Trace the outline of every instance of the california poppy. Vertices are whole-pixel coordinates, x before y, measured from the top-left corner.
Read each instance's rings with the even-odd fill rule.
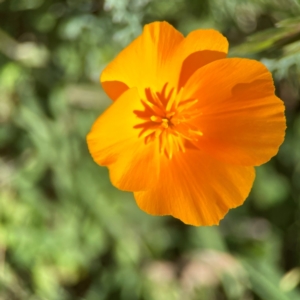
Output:
[[[275,96],[272,76],[263,64],[254,60],[237,58],[226,58],[228,43],[225,37],[215,30],[197,30],[190,33],[186,38],[166,22],[155,22],[145,26],[142,34],[120,53],[104,70],[100,78],[103,88],[114,103],[97,119],[87,137],[88,149],[97,164],[109,167],[111,182],[119,189],[133,192],[138,206],[149,214],[158,215],[172,215],[185,223],[195,225],[210,225],[217,224],[229,210],[242,204],[248,195],[255,177],[254,167],[266,162],[277,153],[278,149],[284,138],[285,122],[283,102]]]

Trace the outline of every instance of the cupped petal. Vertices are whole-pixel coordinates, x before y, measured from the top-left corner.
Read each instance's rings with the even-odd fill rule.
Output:
[[[228,42],[226,38],[219,32],[215,30],[211,29],[200,29],[191,32],[181,43],[176,50],[174,54],[174,59],[177,63],[173,62],[172,65],[177,69],[176,73],[178,77],[178,70],[180,70],[179,79],[177,76],[178,84],[178,89],[185,85],[186,82],[193,73],[198,69],[211,62],[216,60],[225,58],[227,54],[228,50]]]
[[[194,144],[200,149],[212,156],[227,163],[254,166],[264,163],[276,154],[284,138],[286,125],[283,102],[275,96],[273,82],[271,74],[262,63],[253,60],[233,58],[234,59],[222,59],[211,63],[196,71],[184,87],[183,98],[189,99],[194,98],[198,99],[198,117],[192,122],[204,135]]]
[[[160,91],[161,89],[168,80],[169,69],[165,67],[177,46],[184,38],[175,28],[166,22],[154,22],[145,26],[142,34],[138,37],[117,56],[104,70],[101,75],[100,80],[104,89],[111,99],[115,100],[128,88],[137,87],[141,96],[145,89],[151,87],[153,90]]]
[[[158,153],[155,142],[145,145],[144,140],[138,137],[140,131],[134,128],[140,121],[136,115],[134,110],[142,110],[143,108],[137,89],[133,88],[126,91],[97,119],[87,137],[88,148],[95,162],[103,166],[108,166],[112,183],[119,189],[129,191],[135,191],[144,190],[149,188],[156,184],[158,178],[159,168],[159,162]]]
[[[138,37],[117,56],[104,70],[101,75],[100,80],[104,89],[111,99],[116,100],[127,88],[138,87],[140,95],[143,95],[145,89],[151,87],[153,90],[160,91],[167,82],[171,87],[181,88],[192,74],[199,68],[215,60],[226,57],[228,50],[228,44],[227,40],[222,34],[215,30],[211,29],[206,30],[202,29],[191,32],[186,38],[172,26],[166,22],[154,22],[145,26],[142,34]]]
[[[255,176],[255,172],[253,167],[249,167],[226,164],[213,159],[208,155],[197,150],[190,149],[186,152],[177,152],[171,160],[161,156],[161,169],[159,179],[156,186],[146,191],[133,193],[137,203],[140,208],[150,214],[157,215],[171,215],[179,219],[185,223],[198,226],[203,225],[213,225],[218,224],[230,208],[236,207],[242,204],[248,195],[252,186]]]

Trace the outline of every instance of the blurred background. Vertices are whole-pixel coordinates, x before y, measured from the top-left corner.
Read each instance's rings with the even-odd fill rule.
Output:
[[[300,66],[300,0],[44,0],[0,0],[0,300],[198,300],[300,300],[300,104],[299,100]],[[273,72],[277,94],[285,101],[288,126],[285,141],[276,157],[265,165],[257,168],[257,177],[250,196],[243,206],[231,211],[218,227],[190,227],[171,217],[151,217],[137,208],[131,193],[120,192],[111,185],[106,168],[98,167],[92,160],[87,149],[85,137],[95,119],[111,103],[98,83],[99,74],[106,64],[142,30],[143,25],[156,20],[166,20],[186,35],[196,28],[214,28],[219,30],[230,40],[230,56],[254,58],[261,61]]]

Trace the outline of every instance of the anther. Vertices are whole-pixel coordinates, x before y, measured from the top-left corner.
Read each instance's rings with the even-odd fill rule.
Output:
[[[150,120],[154,122],[161,123],[162,122],[162,118],[158,116],[153,115],[153,116],[150,117]]]

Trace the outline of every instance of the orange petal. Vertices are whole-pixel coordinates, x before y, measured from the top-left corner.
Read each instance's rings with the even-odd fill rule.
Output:
[[[127,88],[138,87],[140,95],[143,95],[145,88],[151,87],[152,90],[160,91],[166,82],[172,87],[183,86],[190,76],[199,68],[215,60],[226,57],[228,49],[228,43],[225,37],[217,31],[213,30],[197,30],[192,32],[185,38],[176,29],[166,22],[154,22],[145,26],[142,34],[137,38],[116,57],[104,70],[101,76],[100,80],[104,89],[111,99],[116,100]]]
[[[169,70],[165,66],[168,60],[179,43],[183,40],[183,36],[176,29],[166,22],[155,22],[145,26],[142,34],[137,38],[128,46],[106,67],[102,73],[100,80],[106,93],[115,101],[126,88],[138,87],[140,95],[143,95],[145,88],[151,87],[154,91],[160,91],[165,83],[168,82],[168,76]]]
[[[180,75],[178,83],[178,89],[180,89],[194,72],[201,67],[213,61],[224,58],[226,57],[228,50],[228,42],[226,38],[219,32],[215,30],[211,29],[199,29],[191,32],[182,42],[179,46],[174,54],[174,57],[177,62],[172,64],[176,70],[176,75],[179,69],[180,71]]]
[[[193,123],[203,134],[196,144],[198,148],[218,159],[228,163],[246,165],[259,165],[267,161],[277,153],[279,147],[283,141],[286,127],[283,102],[274,95],[274,87],[272,77],[270,73],[262,63],[253,60],[233,58],[235,59],[224,59],[213,62],[196,71],[186,84],[183,95],[183,99],[197,98],[199,102],[198,110],[201,115]]]
[[[140,208],[150,214],[157,215],[172,215],[187,224],[196,225],[213,225],[218,224],[230,208],[236,207],[242,204],[248,195],[253,183],[255,175],[254,168],[249,167],[226,164],[213,159],[211,157],[196,150],[189,150],[185,153],[177,152],[171,160],[161,156],[161,171],[157,185],[148,191],[136,192],[134,194],[137,203]]]
[[[143,139],[138,138],[139,130],[134,128],[140,121],[133,111],[143,109],[140,99],[136,89],[130,89],[123,93],[118,100],[113,103],[96,121],[87,137],[87,141],[90,153],[97,164],[108,166],[112,183],[121,190],[134,191],[144,190],[156,184],[158,176],[159,168],[157,156],[159,152],[155,150],[156,144],[152,143],[145,145]]]

